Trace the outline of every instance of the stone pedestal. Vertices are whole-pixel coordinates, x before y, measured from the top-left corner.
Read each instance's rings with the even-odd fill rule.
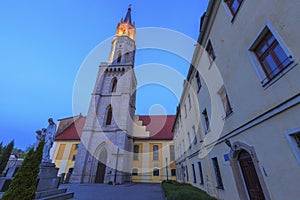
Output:
[[[57,178],[58,168],[55,167],[55,164],[51,163],[41,163],[40,167],[39,178],[37,188],[37,192],[44,191],[48,190],[57,189],[59,185],[59,181],[60,179],[58,176]]]

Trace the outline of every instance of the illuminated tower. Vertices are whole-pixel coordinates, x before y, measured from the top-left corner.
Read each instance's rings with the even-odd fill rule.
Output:
[[[98,75],[92,96],[86,122],[83,131],[76,159],[73,173],[71,178],[71,182],[76,183],[106,183],[111,182],[122,183],[130,180],[132,156],[131,157],[132,147],[133,121],[135,110],[135,100],[136,78],[133,70],[134,66],[135,48],[136,50],[135,39],[136,29],[131,20],[131,8],[129,7],[127,12],[125,18],[120,21],[117,26],[116,34],[112,41],[112,47],[108,63],[100,63]]]

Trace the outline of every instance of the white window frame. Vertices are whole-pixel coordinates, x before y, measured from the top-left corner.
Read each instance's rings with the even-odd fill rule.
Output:
[[[230,10],[230,9],[227,4],[224,0],[222,0],[222,4],[229,19],[232,24],[234,20],[241,7],[244,2],[244,0],[242,1],[239,7],[237,12],[233,15]]]
[[[251,62],[254,67],[255,71],[256,72],[262,86],[266,89],[294,67],[297,65],[297,64],[291,52],[287,47],[287,46],[276,31],[271,25],[269,22],[266,22],[263,27],[256,36],[255,38],[250,44],[247,50],[248,56],[249,57]],[[292,62],[291,64],[282,71],[275,77],[269,81],[263,83],[266,77],[266,75],[254,51],[254,50],[260,42],[269,28],[270,31],[274,37],[278,42],[278,43],[286,54],[288,56],[292,56],[291,60]]]
[[[224,85],[219,89],[219,91],[217,93],[219,97],[219,105],[222,115],[223,116],[221,116],[223,120],[224,120],[230,116],[232,115],[233,111],[231,103],[229,99],[227,91]],[[231,108],[231,111],[227,116],[222,99],[222,96],[221,96],[223,92],[225,92],[227,96],[227,101],[229,101],[228,104],[229,104]]]
[[[299,166],[300,166],[300,149],[297,144],[295,140],[293,135],[298,134],[300,134],[300,127],[293,129],[285,132],[285,135],[288,142],[295,157],[297,161]]]

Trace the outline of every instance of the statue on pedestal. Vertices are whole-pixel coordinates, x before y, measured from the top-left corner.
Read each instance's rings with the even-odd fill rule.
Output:
[[[42,163],[51,163],[52,161],[50,158],[50,150],[53,145],[56,133],[56,125],[51,117],[50,119],[49,117],[48,122],[49,124],[47,128],[43,128],[42,130],[37,130],[36,133],[37,134],[36,139],[35,147],[36,149],[40,141],[44,139],[45,141],[44,149],[43,150]]]
[[[46,129],[44,128],[41,130],[37,130],[36,133],[37,134],[36,137],[36,141],[34,145],[35,150],[36,149],[41,141],[44,139],[45,139],[45,135]]]
[[[53,145],[56,133],[56,125],[51,117],[50,119],[49,117],[48,122],[49,124],[45,132],[45,143],[43,153],[43,157],[42,162],[50,162],[51,164],[52,160],[50,158],[50,150]]]

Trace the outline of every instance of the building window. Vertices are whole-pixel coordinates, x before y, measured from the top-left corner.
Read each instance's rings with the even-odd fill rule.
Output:
[[[202,113],[203,118],[205,127],[205,132],[207,133],[209,129],[209,120],[208,116],[207,111],[205,108],[204,111]]]
[[[273,78],[284,69],[292,62],[291,57],[287,55],[274,36],[269,29],[267,29],[262,38],[258,43],[256,47],[253,50],[256,56],[259,61],[262,68],[264,72],[266,77],[265,79],[269,80]]]
[[[200,76],[198,71],[197,71],[195,76],[195,80],[197,88],[197,91],[198,93],[202,85],[201,82]]]
[[[74,149],[77,150],[78,150],[79,146],[79,144],[76,144]]]
[[[134,168],[133,170],[132,168],[132,176],[137,176],[138,174],[138,169]]]
[[[60,144],[59,147],[58,152],[56,156],[56,160],[62,160],[66,145],[67,144]]]
[[[138,145],[134,145],[134,160],[139,160],[139,146]]]
[[[287,140],[290,145],[292,151],[297,161],[299,166],[300,166],[300,127],[295,129],[290,130],[285,133]]]
[[[194,183],[196,183],[197,182],[196,177],[195,169],[194,164],[192,164],[192,168],[193,172]]]
[[[117,86],[117,78],[113,78],[112,80],[111,87],[111,92],[116,92]]]
[[[153,160],[159,160],[159,156],[158,145],[153,145]]]
[[[122,55],[120,51],[118,54],[117,61],[117,63],[120,63],[122,58]]]
[[[197,143],[197,139],[196,132],[194,124],[192,128],[193,129],[194,139],[194,145],[198,144]]]
[[[176,176],[176,169],[171,169],[171,176]]]
[[[213,158],[212,157],[212,161],[215,175],[217,188],[220,189],[224,189],[221,175],[218,162],[217,157]]]
[[[191,108],[191,106],[192,108],[190,93],[188,96],[189,107],[189,111]]]
[[[159,169],[155,168],[154,170],[153,168],[153,176],[159,176]]]
[[[225,117],[229,116],[232,112],[232,108],[230,102],[226,91],[224,87],[220,90],[220,92],[219,93],[223,107],[225,113]]]
[[[175,159],[174,145],[170,145],[169,147],[170,151],[170,161],[174,161]]]
[[[210,40],[209,40],[206,47],[207,54],[208,52],[210,62],[214,61],[216,57],[215,53]]]
[[[189,150],[191,147],[191,137],[189,131],[188,133],[188,144]]]
[[[75,161],[76,157],[76,155],[73,155],[72,157],[72,161]]]
[[[112,108],[110,104],[107,109],[106,121],[106,125],[111,125],[112,121]]]
[[[241,4],[241,2],[244,0],[224,0],[230,11],[233,16],[236,14]]]
[[[185,169],[186,173],[187,182],[189,182],[189,178],[188,167],[186,165]]]
[[[300,134],[298,133],[299,134],[294,134],[293,136],[295,140],[297,145],[299,148],[300,150]]]
[[[201,162],[198,162],[199,171],[200,179],[200,184],[204,184],[203,173],[202,169]]]
[[[128,51],[125,55],[125,62],[128,63],[131,61],[130,57],[130,53]]]

